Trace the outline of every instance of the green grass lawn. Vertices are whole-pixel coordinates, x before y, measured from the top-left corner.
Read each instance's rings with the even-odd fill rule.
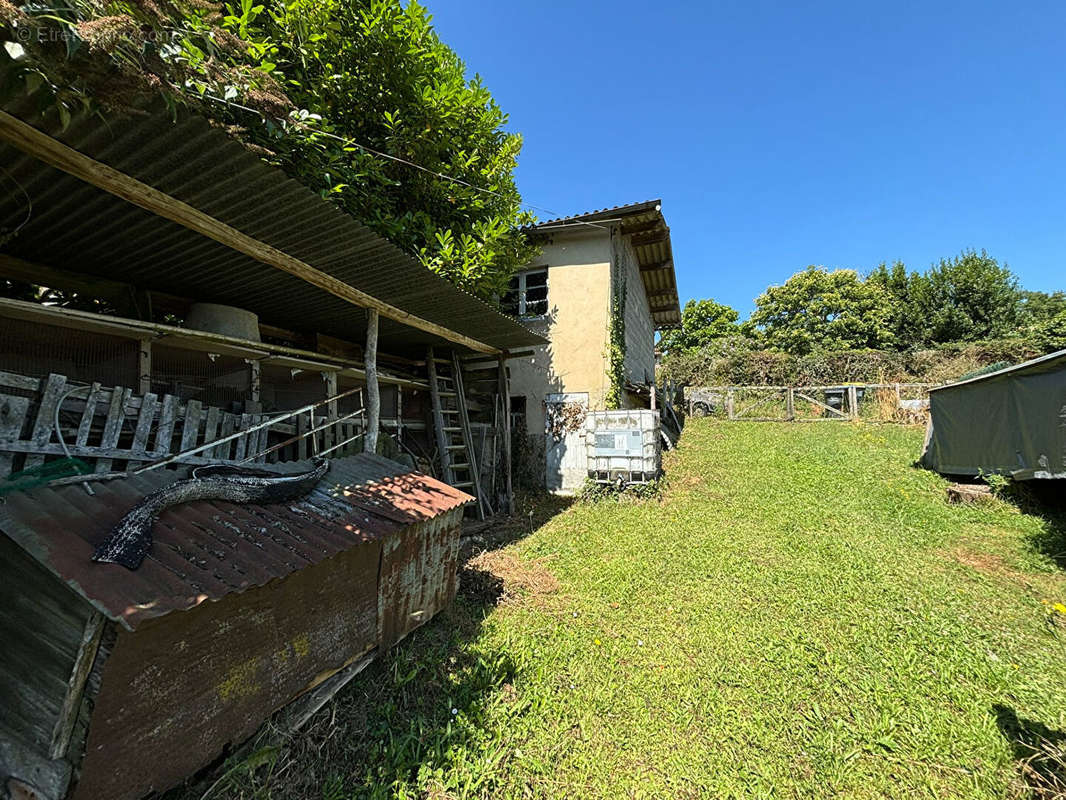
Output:
[[[475,561],[456,604],[357,679],[303,734],[232,768],[210,797],[338,798],[361,797],[886,797],[1025,797],[1019,765],[1025,742],[1066,733],[1066,619],[1048,612],[1049,604],[1066,600],[1066,574],[1054,558],[1066,550],[1060,520],[1022,512],[1009,503],[959,507],[944,502],[945,480],[913,467],[923,433],[913,428],[835,424],[726,423],[696,419],[668,459],[669,483],[662,501],[574,504],[510,547]]]

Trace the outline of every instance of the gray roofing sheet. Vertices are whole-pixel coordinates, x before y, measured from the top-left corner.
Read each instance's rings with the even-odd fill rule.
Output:
[[[41,116],[32,97],[6,103],[3,109],[77,150],[186,203],[393,306],[502,350],[541,344],[545,340],[480,299],[452,285],[324,199],[266,162],[202,117],[182,111],[176,120],[162,113],[106,118],[79,116],[63,131],[53,116]],[[301,280],[128,203],[0,142],[4,190],[0,195],[0,225],[12,229],[27,215],[27,195],[32,203],[26,223],[2,250],[32,262],[131,283],[145,289],[239,306],[257,312],[263,321],[300,331],[315,331],[357,341],[365,335],[365,311]],[[392,350],[444,343],[440,337],[382,318],[380,335]]]

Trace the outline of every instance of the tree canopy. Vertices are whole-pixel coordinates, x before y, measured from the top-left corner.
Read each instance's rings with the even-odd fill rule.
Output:
[[[864,277],[850,268],[834,270],[812,266],[791,276],[783,285],[770,287],[756,299],[756,306],[749,319],[739,324],[737,311],[712,300],[690,300],[685,306],[681,329],[664,333],[659,345],[679,374],[706,371],[712,363],[715,369],[756,382],[774,374],[781,381],[782,364],[791,364],[809,378],[825,366],[818,380],[841,379],[834,371],[857,375],[863,364],[879,364],[892,374],[900,374],[900,359],[915,361],[906,371],[924,374],[923,357],[929,348],[940,348],[950,363],[967,361],[959,356],[964,348],[975,365],[1066,349],[1066,292],[1023,291],[1010,269],[984,251],[964,250],[958,256],[938,260],[924,272],[911,271],[901,262],[879,264]]]
[[[19,7],[0,0],[0,34],[12,44],[0,53],[16,57],[2,89],[8,93],[42,88],[52,95],[54,111],[65,120],[78,108],[137,108],[159,94],[170,104],[186,104],[232,127],[237,136],[269,160],[457,284],[486,296],[498,290],[535,252],[519,228],[534,220],[523,208],[512,176],[523,139],[505,128],[508,119],[478,76],[468,79],[463,61],[437,37],[426,9],[415,0],[234,0],[217,6],[208,0],[157,0],[129,3],[120,0],[68,0],[57,8],[32,4]]]
[[[796,354],[804,354],[816,349],[838,350],[884,347],[892,342],[892,334],[889,324],[891,314],[890,299],[886,291],[875,283],[864,282],[854,270],[829,270],[812,266],[794,275],[781,286],[772,286],[756,299],[756,308],[749,321],[765,333],[765,340],[770,347]]]
[[[662,352],[673,352],[691,350],[704,346],[717,339],[740,334],[740,327],[737,323],[739,316],[738,312],[729,306],[718,303],[712,299],[699,300],[691,299],[686,303],[682,313],[681,327],[663,333],[659,344]]]

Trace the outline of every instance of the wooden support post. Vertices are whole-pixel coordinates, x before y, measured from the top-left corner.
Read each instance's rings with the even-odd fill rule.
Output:
[[[729,421],[735,419],[735,397],[734,393],[731,389],[727,394],[726,401],[726,408]]]
[[[57,759],[65,757],[70,743],[84,691],[99,645],[106,621],[101,613],[93,611],[86,622],[64,698],[53,732],[49,753],[50,758]]]
[[[364,353],[367,394],[367,427],[364,439],[364,453],[376,453],[380,420],[380,392],[378,380],[376,359],[377,355],[379,313],[374,309],[368,309],[365,354]]]
[[[650,410],[657,410],[657,396],[658,388],[655,382],[653,381],[649,383],[650,397]]]
[[[326,397],[328,398],[336,396],[338,392],[337,387],[337,373],[332,371],[322,373],[326,386]],[[330,427],[325,429],[322,433],[322,449],[324,450],[333,445],[336,441],[340,441],[339,432]],[[336,419],[338,415],[337,401],[333,400],[326,404],[327,420],[331,421]],[[312,415],[312,423],[311,428],[315,427]]]
[[[246,359],[249,366],[249,391],[246,412],[256,414],[261,413],[262,409],[261,396],[261,362],[257,359]]]
[[[851,419],[859,419],[859,413],[856,387],[853,385],[848,387],[847,393],[849,408],[849,415]]]
[[[787,419],[792,422],[795,418],[794,389],[790,386],[787,390],[786,399]]]
[[[152,359],[152,344],[150,339],[141,339],[140,343],[138,363],[138,393],[143,396],[151,391]]]
[[[512,478],[511,410],[506,360],[501,356],[498,360],[498,370],[499,392],[502,403],[502,416],[503,436],[502,457],[504,472],[504,488],[505,494],[504,505],[508,514],[514,514],[514,499]]]
[[[403,443],[403,406],[402,395],[403,387],[398,385],[396,388],[397,392],[396,407],[396,434],[397,442]]]

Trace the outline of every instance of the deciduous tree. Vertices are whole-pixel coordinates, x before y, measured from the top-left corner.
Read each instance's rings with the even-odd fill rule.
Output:
[[[712,299],[697,300],[693,299],[687,302],[682,312],[681,327],[663,333],[659,345],[663,352],[681,352],[696,349],[724,337],[738,335],[740,331],[738,312],[729,306],[718,303]]]
[[[520,229],[534,218],[525,212],[512,175],[523,139],[506,128],[507,119],[478,75],[468,79],[464,63],[438,38],[426,9],[415,0],[235,0],[216,6],[208,0],[69,0],[60,4],[13,5],[0,0],[0,39],[7,38],[11,47],[0,49],[0,61],[17,52],[18,62],[0,64],[8,93],[35,88],[52,93],[52,111],[65,119],[81,107],[137,108],[152,94],[161,94],[170,104],[188,104],[226,124],[262,155],[455,283],[486,296],[502,287],[512,272],[535,254]]]
[[[784,285],[771,287],[757,299],[751,322],[763,331],[768,345],[786,352],[803,355],[817,349],[839,350],[883,347],[891,343],[890,319],[891,315],[889,296],[883,288],[873,283],[864,282],[854,270],[828,270],[812,266],[792,276]]]

